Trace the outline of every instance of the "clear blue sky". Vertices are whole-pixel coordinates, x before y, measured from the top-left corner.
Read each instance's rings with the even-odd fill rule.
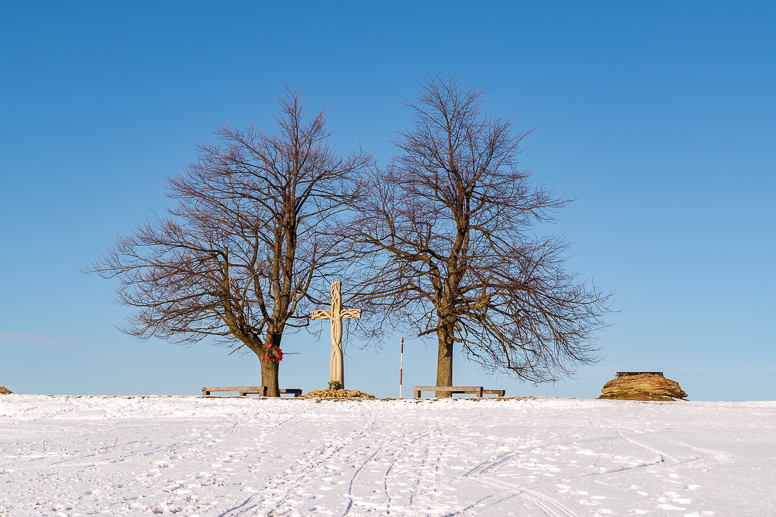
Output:
[[[697,400],[776,400],[776,201],[776,2],[420,2],[0,2],[0,383],[20,393],[87,394],[196,394],[202,385],[259,384],[258,359],[204,344],[188,349],[157,341],[139,342],[115,330],[124,310],[113,302],[113,283],[78,272],[146,214],[165,205],[162,179],[195,157],[194,142],[208,141],[218,124],[270,126],[275,96],[287,84],[305,93],[311,109],[326,104],[329,122],[343,151],[360,144],[382,158],[390,156],[392,133],[408,127],[410,114],[402,104],[425,74],[465,76],[471,84],[486,87],[486,108],[491,114],[514,118],[517,128],[539,127],[529,140],[524,162],[559,194],[578,198],[549,230],[574,242],[569,267],[615,293],[611,328],[600,334],[601,363],[580,369],[576,379],[537,387],[505,377],[490,378],[458,356],[455,382],[505,388],[508,394],[594,397],[617,370],[662,370]],[[284,350],[300,352],[283,360],[280,384],[307,390],[324,386],[328,379],[328,330],[315,322],[316,334],[286,338]],[[345,369],[349,386],[387,397],[398,393],[398,336],[379,354],[349,346]],[[405,395],[411,385],[434,383],[435,349],[408,337],[405,353]]]

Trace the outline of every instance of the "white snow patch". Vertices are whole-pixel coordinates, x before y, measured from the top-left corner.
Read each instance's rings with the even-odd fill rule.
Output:
[[[776,402],[718,403],[687,402],[663,403],[565,399],[336,401],[179,397],[90,397],[7,395],[0,397],[0,517],[43,515],[55,516],[172,514],[189,516],[350,515],[510,515],[565,517],[605,515],[776,515]]]

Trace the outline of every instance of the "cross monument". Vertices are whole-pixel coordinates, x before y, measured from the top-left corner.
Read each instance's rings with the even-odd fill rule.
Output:
[[[340,388],[344,388],[344,367],[342,341],[342,333],[343,327],[342,322],[343,318],[361,318],[361,309],[342,309],[341,292],[341,281],[334,281],[331,285],[331,291],[332,297],[331,310],[313,310],[311,318],[314,320],[322,320],[327,319],[331,321],[331,334],[332,350],[330,364],[330,381],[335,381],[339,383]]]

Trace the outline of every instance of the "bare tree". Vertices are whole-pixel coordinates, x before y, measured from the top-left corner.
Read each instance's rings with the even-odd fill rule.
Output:
[[[343,158],[330,144],[323,111],[305,121],[302,101],[294,90],[279,100],[280,112],[275,118],[278,130],[271,134],[249,126],[244,132],[227,126],[217,129],[219,144],[198,146],[199,159],[186,167],[185,172],[167,180],[168,196],[178,203],[164,214],[147,220],[128,235],[119,237],[114,246],[89,270],[107,278],[118,277],[117,293],[121,303],[135,309],[122,330],[140,338],[157,337],[180,343],[193,343],[213,336],[235,351],[245,346],[260,359],[262,384],[268,386],[269,396],[279,396],[278,373],[283,354],[280,343],[285,329],[306,326],[310,310],[310,284],[338,260],[324,227],[337,218],[342,206],[352,202],[351,174],[367,165],[369,157],[360,151]]]
[[[512,121],[491,118],[482,113],[481,91],[463,86],[459,79],[444,80],[436,77],[421,83],[416,101],[408,104],[415,112],[413,129],[397,134],[395,157],[387,167],[373,169],[362,186],[366,195],[359,199],[356,207],[360,215],[344,230],[357,245],[366,246],[362,256],[365,266],[359,303],[371,308],[371,314],[386,314],[381,327],[408,326],[420,336],[435,335],[438,343],[437,386],[452,386],[453,352],[458,345],[469,357],[491,371],[507,372],[532,382],[550,381],[573,372],[574,366],[596,360],[592,333],[603,326],[601,317],[607,310],[607,296],[563,269],[565,242],[554,238],[536,238],[532,232],[533,225],[547,220],[568,201],[554,198],[549,190],[530,182],[530,171],[518,168],[521,143],[528,133],[514,133]],[[446,392],[435,393],[439,397],[452,395]]]

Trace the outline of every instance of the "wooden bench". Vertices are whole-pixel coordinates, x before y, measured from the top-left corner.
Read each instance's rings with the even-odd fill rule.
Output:
[[[257,394],[266,397],[268,388],[267,386],[241,386],[237,387],[202,387],[202,396],[209,396],[213,392],[230,392],[234,391],[238,392],[239,396],[246,396],[249,394]],[[293,394],[295,398],[302,395],[302,389],[280,389],[280,394]]]
[[[662,377],[664,377],[663,372],[616,372],[616,376],[617,378],[637,375],[646,374],[656,375]]]
[[[485,394],[494,394],[500,397],[504,396],[506,390],[486,390],[479,386],[471,386],[467,387],[459,386],[448,387],[432,386],[413,386],[414,398],[421,398],[421,394],[423,391],[446,392],[451,392],[451,394],[465,394],[469,393],[473,394],[477,397],[481,397]]]

